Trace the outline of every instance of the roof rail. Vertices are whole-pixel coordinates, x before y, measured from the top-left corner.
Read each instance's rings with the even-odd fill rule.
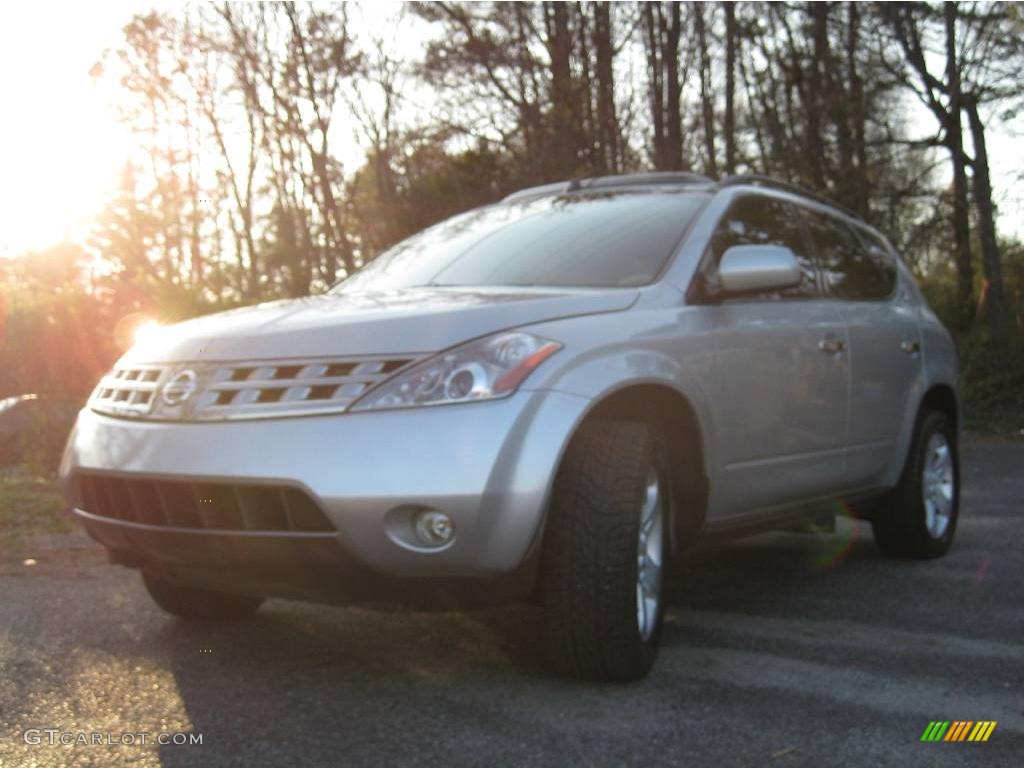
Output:
[[[514,192],[504,198],[503,202],[513,201],[530,197],[591,189],[602,189],[626,186],[698,184],[714,184],[714,179],[694,173],[668,171],[612,175],[563,181],[532,187]]]
[[[742,185],[762,186],[788,192],[805,197],[838,210],[846,215],[863,222],[862,215],[830,199],[815,193],[799,185],[783,181],[762,174],[740,174],[725,177],[718,182],[718,188]]]
[[[660,171],[604,176],[580,180],[581,188],[600,188],[620,186],[659,184],[714,184],[713,180],[705,176],[690,172]]]
[[[571,181],[562,181],[526,188],[512,193],[503,198],[502,202],[514,201],[531,197],[549,194],[558,194],[572,190],[574,184],[578,184],[577,180]]]

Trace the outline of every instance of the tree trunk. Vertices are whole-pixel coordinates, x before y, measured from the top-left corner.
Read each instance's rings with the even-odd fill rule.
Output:
[[[201,232],[202,214],[198,195],[199,191],[196,169],[198,160],[197,156],[195,131],[192,119],[193,103],[182,103],[183,113],[183,131],[186,144],[185,148],[186,182],[185,194],[188,202],[188,222],[189,226],[187,235],[189,274],[192,287],[202,292],[203,288],[204,272],[201,244]]]
[[[837,56],[833,55],[826,30],[821,43],[820,63],[823,69],[823,81],[826,94],[823,103],[827,105],[827,111],[835,128],[836,148],[838,152],[838,175],[833,177],[836,181],[836,195],[840,201],[857,208],[857,184],[854,160],[854,144],[850,113],[851,101],[843,75],[844,71]],[[827,12],[822,17],[827,26]]]
[[[907,61],[917,74],[921,84],[915,91],[932,112],[942,129],[942,141],[950,153],[953,174],[951,227],[953,231],[954,249],[953,259],[956,270],[957,327],[962,331],[969,326],[973,315],[973,266],[971,261],[966,162],[963,146],[963,131],[961,118],[960,67],[957,54],[956,35],[957,9],[955,3],[945,3],[943,9],[945,28],[945,84],[929,72],[921,31],[918,26],[917,15],[921,10],[914,4],[895,3],[881,6],[883,15],[890,23]],[[948,106],[941,102],[937,91],[946,93],[949,101]]]
[[[671,21],[665,32],[663,58],[665,70],[666,96],[667,105],[666,112],[666,151],[667,169],[672,170],[683,170],[683,160],[681,124],[682,120],[680,100],[681,92],[679,57],[679,45],[681,33],[681,16],[680,3],[674,1],[671,5]]]
[[[769,154],[767,141],[762,126],[770,118],[764,109],[760,115],[755,114],[755,105],[757,101],[755,97],[755,90],[750,81],[749,71],[741,56],[738,61],[741,80],[743,84],[748,108],[749,119],[753,126],[757,155],[760,160],[760,171],[768,174],[769,162]]]
[[[592,73],[592,58],[590,49],[593,39],[590,29],[589,18],[582,2],[576,2],[574,6],[575,10],[577,54],[580,69],[578,91],[578,100],[582,108],[582,130],[580,131],[581,149],[588,168],[591,172],[603,173],[608,170],[603,156],[600,138],[600,130],[596,116],[594,77]]]
[[[736,48],[735,2],[724,2],[726,41],[726,78],[724,126],[726,163],[725,172],[730,175],[735,174],[736,170],[736,145],[734,103],[735,88]]]
[[[524,3],[515,3],[513,7],[515,24],[515,50],[517,99],[514,103],[517,111],[523,140],[523,153],[524,177],[531,183],[546,180],[542,151],[545,142],[540,124],[540,114],[536,100],[538,90],[535,86],[535,71],[536,63],[530,52],[531,38],[531,8]]]
[[[866,124],[867,120],[864,95],[863,81],[858,70],[858,55],[860,48],[860,12],[856,2],[850,2],[848,6],[847,63],[852,119],[854,153],[857,168],[854,191],[855,209],[863,215],[867,216],[869,212],[868,187],[868,170],[866,136]]]
[[[553,150],[551,155],[552,167],[558,169],[558,176],[573,175],[577,172],[579,144],[576,139],[578,134],[575,92],[571,71],[572,40],[569,28],[569,4],[558,2],[550,2],[544,4],[544,10],[547,38],[547,44],[550,60],[551,86],[550,98],[552,119],[550,124],[551,146]]]
[[[960,68],[957,58],[956,35],[956,23],[957,11],[955,3],[945,2],[944,13],[946,36],[946,73],[950,103],[949,111],[946,116],[946,144],[952,156],[953,172],[953,222],[955,250],[955,261],[957,269],[957,302],[962,327],[968,327],[973,317],[973,269],[970,247],[970,231],[968,209],[968,191],[961,114]]]
[[[1006,330],[1006,318],[1002,272],[1001,255],[996,236],[995,217],[984,127],[979,115],[977,98],[965,97],[962,102],[967,111],[974,150],[973,174],[973,191],[978,220],[979,237],[981,245],[983,271],[985,279],[985,306],[980,308],[995,338],[1003,337]]]
[[[661,170],[665,168],[665,140],[664,129],[665,125],[661,54],[661,8],[655,3],[645,3],[642,7],[646,35],[645,44],[648,62],[649,88],[651,107],[651,118],[653,130],[653,161],[655,169]]]
[[[705,146],[705,170],[713,178],[717,177],[715,124],[714,123],[714,111],[711,90],[711,65],[703,5],[695,5],[693,9],[700,53],[700,85]]]
[[[828,48],[827,23],[829,7],[824,3],[810,2],[807,7],[813,21],[813,54],[809,69],[807,80],[808,87],[804,93],[804,99],[806,114],[806,140],[807,152],[806,161],[809,168],[810,181],[816,190],[822,191],[825,185],[823,127],[823,105],[825,101],[825,80],[823,76],[827,66]]]
[[[611,4],[600,2],[594,4],[594,42],[596,62],[595,73],[597,84],[596,104],[597,108],[598,133],[604,166],[609,171],[614,173],[620,170],[619,155],[619,136],[614,95],[612,25]]]

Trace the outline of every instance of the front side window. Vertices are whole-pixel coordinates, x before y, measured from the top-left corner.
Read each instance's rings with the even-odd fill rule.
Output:
[[[875,246],[862,243],[849,225],[833,216],[808,210],[806,214],[809,231],[819,260],[827,291],[838,298],[853,300],[882,300],[890,294],[895,283],[896,272],[895,265],[884,246],[876,240]]]
[[[785,298],[807,298],[817,296],[818,290],[815,266],[802,234],[800,215],[796,208],[785,201],[763,196],[745,195],[736,199],[719,222],[709,245],[709,262],[717,266],[725,252],[731,247],[739,245],[777,245],[789,248],[796,257],[801,267],[802,277],[801,282],[794,286],[757,295],[758,298],[778,299]]]
[[[398,244],[334,287],[331,292],[379,290],[420,286],[512,286],[635,287],[653,282],[674,251],[693,219],[710,197],[705,193],[693,192],[634,190],[578,193],[498,204],[450,218]]]

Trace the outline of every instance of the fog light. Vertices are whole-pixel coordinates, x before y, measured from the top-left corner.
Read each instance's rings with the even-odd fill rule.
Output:
[[[445,513],[435,510],[422,510],[415,516],[414,527],[417,536],[423,544],[433,547],[438,547],[449,543],[454,535],[454,524],[450,517]]]

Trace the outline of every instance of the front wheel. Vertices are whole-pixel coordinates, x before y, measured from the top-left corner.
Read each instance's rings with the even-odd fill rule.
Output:
[[[935,558],[944,554],[952,544],[959,514],[959,465],[955,429],[947,416],[940,411],[926,411],[919,417],[905,467],[898,486],[886,497],[872,515],[873,533],[879,549],[888,556]]]
[[[190,620],[214,621],[219,620],[235,620],[247,617],[256,611],[263,602],[262,598],[231,594],[178,585],[149,573],[143,572],[144,585],[152,598],[162,609],[174,615]]]
[[[573,677],[604,681],[627,681],[643,677],[654,663],[663,614],[663,583],[669,515],[668,470],[664,447],[645,424],[618,422],[597,422],[583,425],[572,441],[556,477],[542,551],[542,593],[545,612],[545,643],[548,660],[556,671]]]

